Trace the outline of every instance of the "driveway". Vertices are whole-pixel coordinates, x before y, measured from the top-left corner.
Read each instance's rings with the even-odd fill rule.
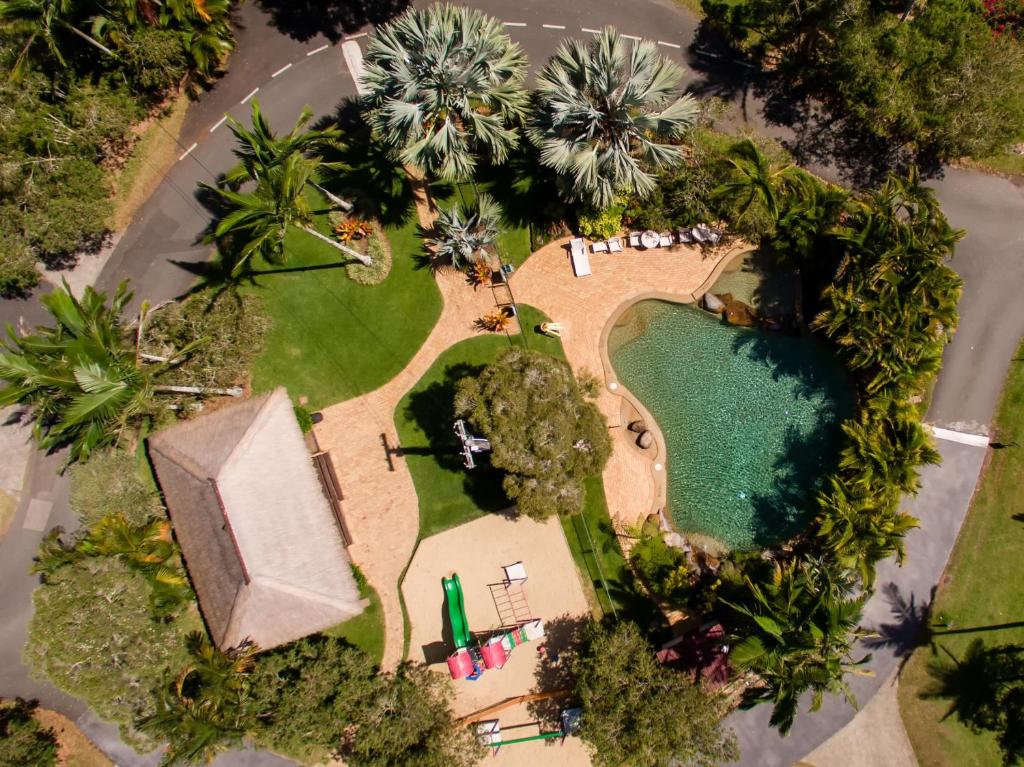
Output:
[[[181,140],[182,157],[128,228],[98,281],[105,289],[130,276],[138,296],[157,301],[180,294],[194,279],[187,266],[206,259],[209,250],[198,242],[210,218],[194,195],[197,182],[211,182],[231,165],[231,136],[219,121],[226,111],[244,120],[248,107],[244,102],[254,89],[272,123],[286,129],[306,104],[319,115],[331,113],[342,98],[355,93],[338,48],[311,28],[281,35],[271,23],[271,17],[254,4],[241,5],[239,41],[228,75],[189,109]],[[1024,330],[1019,294],[1024,290],[1024,237],[1019,222],[1024,221],[1024,196],[1014,184],[967,170],[949,170],[933,184],[951,222],[970,231],[958,247],[952,264],[965,280],[960,330],[947,352],[929,416],[933,422],[951,429],[981,434],[988,430],[1009,361]],[[509,5],[492,0],[477,0],[476,5],[506,21],[513,38],[520,41],[534,63],[542,63],[564,35],[582,36],[610,22],[625,33],[658,41],[666,55],[683,61],[698,21],[688,12],[670,3],[642,0],[628,4],[602,0],[581,4],[563,1]],[[880,567],[878,585],[894,584],[904,595],[924,600],[940,575],[965,514],[981,467],[985,450],[953,442],[939,442],[944,464],[924,470],[922,492],[905,505],[923,524],[908,537],[908,565],[901,569],[887,563]],[[6,617],[0,637],[0,693],[29,694],[76,718],[82,706],[29,679],[20,663],[20,649],[31,608],[29,596],[34,581],[25,574],[41,533],[20,528],[26,508],[21,509],[12,534],[0,544],[0,574],[6,577],[0,607]],[[844,725],[854,713],[831,699],[817,715],[801,715],[790,737],[783,740],[767,726],[768,708],[737,713],[732,719],[744,748],[743,764],[784,765],[800,759]],[[31,469],[33,491],[24,500],[53,500],[50,524],[68,517],[65,480],[53,480],[52,465],[42,461]],[[875,650],[875,678],[853,680],[862,703],[866,702],[897,661],[898,647]],[[0,321],[38,321],[42,315],[33,301],[0,301]],[[868,623],[885,622],[889,608],[880,590],[868,607]],[[748,100],[744,114],[751,128],[768,130],[756,101]]]

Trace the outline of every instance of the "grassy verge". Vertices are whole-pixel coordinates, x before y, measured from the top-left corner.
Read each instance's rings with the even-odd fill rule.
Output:
[[[986,172],[1001,175],[1008,175],[1015,176],[1024,175],[1024,156],[1010,151],[982,158],[961,160],[961,164]]]
[[[374,588],[370,586],[357,568],[353,567],[362,598],[369,599],[370,605],[360,614],[323,632],[328,636],[343,639],[367,653],[378,666],[382,660],[385,642],[385,627],[380,598]]]
[[[180,148],[177,141],[182,128],[189,103],[188,95],[182,94],[171,103],[167,112],[147,122],[141,132],[131,154],[118,174],[114,183],[114,210],[111,221],[111,228],[115,231],[121,231],[127,227],[138,208],[152,193],[159,184],[180,153]]]
[[[950,629],[968,629],[1024,620],[1024,581],[1020,576],[1020,563],[1024,557],[1024,543],[1020,514],[1020,491],[1024,478],[1024,345],[1012,363],[996,420],[998,441],[1011,447],[994,451],[952,555],[933,607],[934,622],[948,624]],[[958,767],[972,765],[1000,765],[1000,754],[992,734],[975,734],[951,718],[940,722],[951,702],[922,700],[920,694],[930,683],[926,665],[933,657],[929,648],[917,649],[902,674],[899,693],[901,714],[921,767]],[[987,645],[1024,642],[1024,627],[935,637],[937,645],[959,657],[974,638],[983,638]]]
[[[441,313],[441,297],[432,276],[419,259],[423,252],[415,221],[409,218],[404,224],[386,228],[394,259],[391,273],[382,284],[370,287],[358,285],[347,277],[335,249],[302,232],[290,232],[286,244],[289,260],[282,266],[261,266],[254,280],[273,323],[263,351],[253,367],[254,390],[265,391],[284,384],[294,398],[306,395],[312,410],[374,390],[394,377],[418,350]],[[327,228],[322,216],[317,223],[323,232]]]
[[[15,515],[16,506],[15,499],[0,489],[0,538],[6,533]]]

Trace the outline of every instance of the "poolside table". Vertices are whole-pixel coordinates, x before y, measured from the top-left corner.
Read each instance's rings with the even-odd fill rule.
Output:
[[[642,233],[640,237],[641,244],[647,249],[658,247],[660,242],[660,236],[655,230],[649,230]]]

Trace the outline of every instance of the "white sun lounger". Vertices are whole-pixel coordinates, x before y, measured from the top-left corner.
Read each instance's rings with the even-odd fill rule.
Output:
[[[572,264],[574,272],[577,277],[587,276],[592,274],[588,255],[587,254],[585,244],[583,238],[578,238],[570,241],[570,251]]]
[[[613,253],[622,251],[622,245],[621,241],[619,237],[614,237],[607,240],[607,244],[609,251]]]
[[[660,234],[659,243],[659,247],[670,247],[672,244],[672,238],[670,233],[665,232]]]
[[[641,232],[631,232],[629,235],[629,243],[631,247],[636,248],[641,247]]]
[[[680,243],[685,244],[694,242],[693,234],[691,230],[683,228],[678,228],[677,233],[678,239]]]
[[[599,241],[593,243],[591,247],[592,252],[596,253],[603,252],[608,252],[609,248],[607,241]]]

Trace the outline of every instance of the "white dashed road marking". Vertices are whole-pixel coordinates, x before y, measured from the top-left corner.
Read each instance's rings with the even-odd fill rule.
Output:
[[[271,76],[275,78],[282,74],[292,67],[293,65],[292,63],[288,63],[273,73]]]
[[[621,34],[621,37],[635,41],[640,41],[642,37],[631,35],[625,34]]]
[[[258,87],[253,89],[250,93],[243,98],[240,103],[244,104],[252,98],[260,89]]]
[[[190,147],[183,152],[179,157],[179,161],[185,159],[191,152],[197,148],[197,143],[193,143]]]
[[[503,22],[504,26],[511,27],[526,27],[528,24],[521,22]]]
[[[368,36],[368,32],[363,32],[355,34],[345,37],[349,40],[353,40]]]
[[[659,39],[658,44],[660,45],[676,49],[680,49],[681,45],[669,42],[661,41]]]
[[[306,56],[309,57],[319,53],[329,48],[329,44],[325,44],[313,50],[306,53]]]
[[[548,29],[560,30],[564,30],[567,28],[563,25],[543,24],[542,27]]]
[[[220,127],[225,123],[227,119],[227,115],[226,114],[219,120],[209,129],[209,133],[213,133],[216,129]]]
[[[581,28],[581,31],[585,33],[595,34],[599,34],[599,30],[590,28]]]

